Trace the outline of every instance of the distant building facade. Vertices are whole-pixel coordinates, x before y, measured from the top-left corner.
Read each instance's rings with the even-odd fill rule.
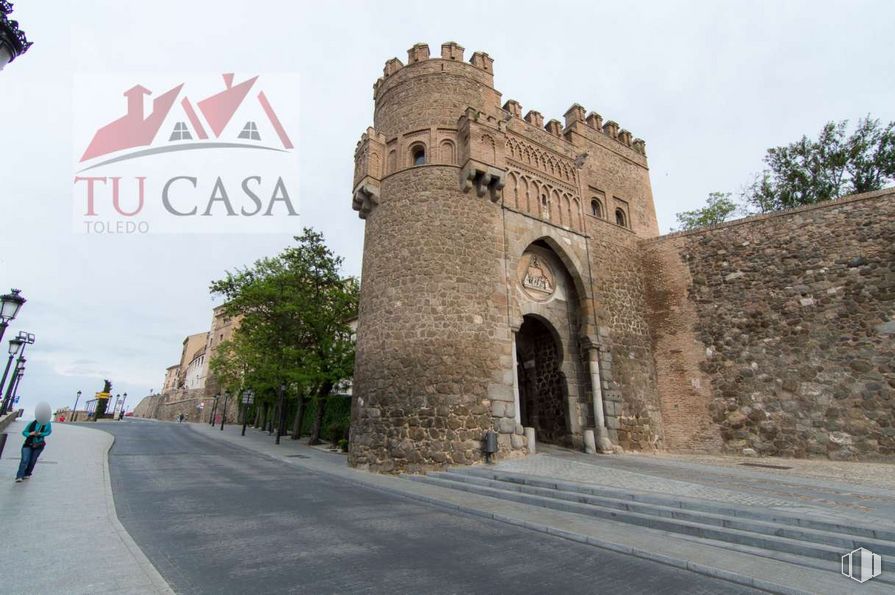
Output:
[[[192,334],[182,340],[180,361],[166,369],[162,391],[157,395],[146,396],[134,409],[135,415],[163,419],[174,419],[182,413],[189,420],[197,420],[211,413],[205,410],[206,403],[211,403],[216,395],[221,392],[220,384],[211,372],[210,363],[224,342],[230,340],[239,325],[239,318],[232,318],[225,315],[222,305],[213,309],[209,331]],[[228,419],[235,417],[237,408],[231,406]]]

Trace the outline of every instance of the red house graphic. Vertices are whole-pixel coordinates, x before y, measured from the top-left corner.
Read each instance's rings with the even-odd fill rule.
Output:
[[[122,150],[151,145],[169,114],[184,84],[180,83],[152,101],[152,111],[148,116],[144,116],[144,95],[152,95],[151,91],[140,85],[136,85],[123,94],[127,99],[127,114],[98,129],[81,158],[81,162]],[[235,85],[233,73],[223,74],[225,89],[198,102],[198,108],[215,139],[220,139],[237,110],[243,103],[258,80],[258,75]],[[257,100],[285,150],[294,146],[263,90],[257,93]],[[180,104],[198,139],[205,140],[209,138],[206,129],[188,97],[184,97]],[[177,122],[169,141],[187,140],[193,138],[184,122]],[[239,135],[240,139],[261,140],[254,122],[248,122]]]

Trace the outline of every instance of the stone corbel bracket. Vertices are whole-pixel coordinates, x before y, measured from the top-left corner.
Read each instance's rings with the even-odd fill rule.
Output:
[[[467,192],[475,187],[477,197],[483,197],[487,194],[491,201],[496,203],[500,201],[502,197],[502,190],[505,184],[505,171],[479,163],[468,161],[461,171],[460,178],[460,186],[462,191]]]
[[[492,202],[500,202],[506,176],[505,154],[506,138],[506,121],[489,116],[473,108],[468,108],[458,121],[458,132],[460,163],[462,164],[460,175],[460,187],[462,192],[468,192],[475,188],[477,196],[482,197],[487,195]]]
[[[365,219],[375,206],[379,204],[380,194],[380,189],[379,182],[366,177],[355,189],[353,194],[352,207],[356,212],[358,210],[360,219]]]
[[[384,171],[385,137],[370,126],[362,136],[356,147],[355,156],[354,188],[352,196],[352,208],[359,212],[360,218],[364,219],[379,202],[380,194],[380,184]]]

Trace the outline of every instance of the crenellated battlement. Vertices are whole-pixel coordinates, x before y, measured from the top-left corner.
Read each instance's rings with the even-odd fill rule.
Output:
[[[407,65],[396,57],[386,60],[383,70],[383,75],[374,84],[374,97],[378,96],[380,90],[388,79],[406,67],[430,61],[443,61],[459,63],[465,66],[474,68],[489,76],[493,76],[493,59],[485,52],[474,52],[469,62],[463,62],[465,48],[452,41],[441,44],[441,54],[439,58],[431,57],[429,45],[425,43],[417,43],[407,50]]]
[[[604,122],[600,114],[593,112],[588,113],[586,109],[576,102],[564,113],[564,125],[556,119],[551,119],[545,123],[544,116],[536,110],[530,110],[524,116],[521,104],[517,101],[510,99],[504,105],[502,109],[512,117],[521,119],[531,125],[545,130],[554,137],[565,138],[577,127],[589,130],[611,139],[641,155],[646,156],[644,141],[611,120]],[[442,43],[440,57],[436,58],[431,56],[429,45],[425,43],[417,43],[407,50],[407,64],[395,57],[386,61],[383,70],[383,75],[374,83],[374,97],[378,97],[386,82],[405,68],[430,62],[446,61],[461,64],[465,67],[473,68],[488,77],[493,77],[493,59],[485,52],[478,51],[474,52],[468,62],[464,62],[465,48],[452,41]],[[494,78],[486,78],[486,83],[491,84]]]
[[[568,134],[578,126],[582,126],[592,131],[605,136],[631,149],[642,156],[646,156],[644,139],[634,138],[631,132],[621,128],[617,122],[610,120],[604,123],[601,115],[595,112],[589,112],[579,104],[575,103],[564,114],[565,127],[556,119],[550,119],[545,125],[543,115],[535,110],[530,110],[522,117],[523,107],[518,101],[510,99],[503,105],[503,109],[509,116],[520,119],[537,128],[542,128],[553,136],[560,138],[567,138]]]

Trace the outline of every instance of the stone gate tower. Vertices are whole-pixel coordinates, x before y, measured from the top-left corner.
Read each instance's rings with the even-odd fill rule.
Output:
[[[482,438],[489,429],[499,433],[499,456],[525,455],[530,445],[525,430],[537,440],[578,447],[589,446],[588,430],[594,431],[598,448],[655,448],[661,440],[652,360],[643,314],[640,275],[635,255],[637,238],[657,235],[643,141],[576,104],[567,111],[564,125],[530,110],[523,119],[521,106],[511,99],[501,107],[501,94],[494,89],[491,57],[478,51],[465,63],[463,48],[451,41],[442,45],[440,57],[430,57],[429,46],[420,43],[409,49],[407,64],[391,58],[374,87],[374,125],[363,134],[355,152],[353,207],[366,222],[349,463],[379,471],[416,470],[482,460]]]

